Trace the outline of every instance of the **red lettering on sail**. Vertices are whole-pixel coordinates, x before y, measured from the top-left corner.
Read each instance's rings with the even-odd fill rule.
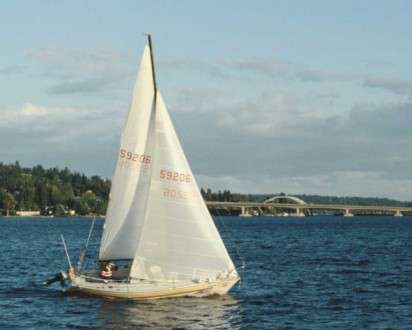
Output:
[[[151,156],[143,154],[139,154],[128,151],[125,149],[120,149],[119,153],[119,157],[130,161],[145,164],[150,164],[151,162]]]
[[[177,172],[173,171],[170,171],[162,169],[161,171],[160,169],[160,179],[168,181],[173,181],[183,183],[187,183],[191,182],[191,178],[190,174]]]
[[[194,200],[196,196],[194,194],[187,191],[180,190],[178,189],[165,188],[162,190],[162,194],[164,198],[171,200],[183,201],[184,200]]]

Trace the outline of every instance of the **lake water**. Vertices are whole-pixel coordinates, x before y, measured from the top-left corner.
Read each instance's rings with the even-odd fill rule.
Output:
[[[58,271],[66,269],[65,257],[59,235],[63,232],[73,259],[78,256],[88,233],[91,219],[32,219],[0,218],[0,329],[127,329],[131,328],[146,329],[318,329],[412,329],[412,217],[355,217],[351,218],[321,216],[304,218],[280,217],[241,218],[235,217],[217,218],[216,223],[235,262],[241,264],[236,248],[248,266],[241,274],[242,282],[232,290],[228,296],[217,298],[185,298],[148,301],[130,301],[71,296],[61,292],[58,286],[45,288],[40,283]],[[96,225],[89,252],[89,264],[96,256],[102,225],[100,219]]]

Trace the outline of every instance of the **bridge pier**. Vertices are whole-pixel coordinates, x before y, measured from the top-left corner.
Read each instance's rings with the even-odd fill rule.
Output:
[[[296,208],[296,213],[294,214],[290,214],[293,216],[300,217],[304,217],[305,215],[304,211],[303,213],[302,210],[300,208]]]
[[[350,211],[350,209],[345,209],[345,211],[344,216],[347,217],[353,217],[353,215]]]
[[[245,206],[242,205],[241,208],[241,213],[238,215],[241,217],[249,217],[252,215],[250,214],[249,214]]]
[[[395,211],[397,212],[393,215],[398,217],[403,216],[403,214],[399,209]]]

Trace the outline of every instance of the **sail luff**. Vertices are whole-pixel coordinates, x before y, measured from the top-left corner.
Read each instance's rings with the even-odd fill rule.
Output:
[[[151,140],[154,145],[153,156],[154,161],[156,158],[156,132],[157,96],[158,93],[154,61],[153,49],[151,35],[150,33],[147,34],[148,40],[148,44],[150,56],[151,69],[152,75],[152,79],[154,92],[153,99],[153,104],[151,116],[151,124],[150,128],[153,128],[149,132],[154,132],[153,136],[151,136]],[[144,226],[147,220],[148,216],[147,208],[149,204],[150,198],[150,190],[152,185],[153,175],[153,165],[151,169],[148,194],[144,209],[143,217],[141,223],[141,229],[140,234],[138,238],[136,236],[137,243],[137,247],[134,251],[135,255],[133,259],[132,264],[129,270],[129,277],[133,276],[136,271],[136,268],[138,263],[136,260],[136,254],[139,249],[141,243],[141,239],[144,232]]]

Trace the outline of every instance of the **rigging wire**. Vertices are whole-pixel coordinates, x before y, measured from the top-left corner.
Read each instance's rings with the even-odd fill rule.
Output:
[[[241,263],[239,274],[240,276],[241,274],[239,281],[239,287],[241,287],[242,279],[242,277],[246,270],[246,263],[245,259],[241,255],[239,247],[234,238],[231,232],[223,219],[219,219],[224,216],[220,213],[218,208],[214,209],[216,210],[217,215],[215,218],[222,226],[227,234],[228,238],[228,242],[229,240],[232,247],[233,246],[235,251],[238,258]]]
[[[92,233],[94,228],[96,217],[97,216],[94,216],[92,222],[86,242],[84,248],[79,257],[77,268],[78,273],[80,273],[87,250]]]

